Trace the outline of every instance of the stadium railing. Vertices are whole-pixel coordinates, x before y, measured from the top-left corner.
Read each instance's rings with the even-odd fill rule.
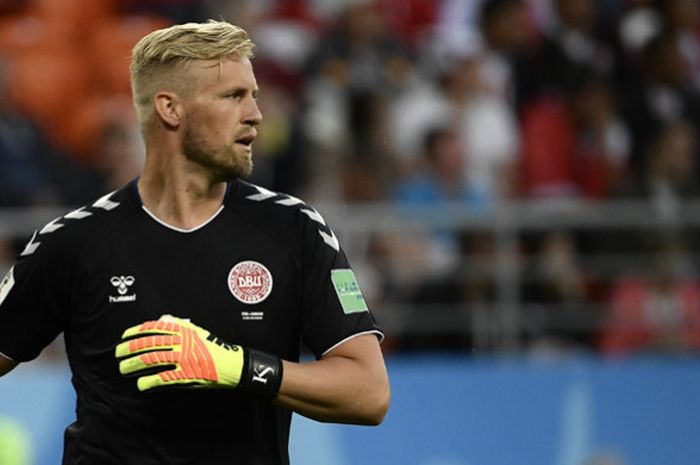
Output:
[[[411,292],[379,292],[378,302],[374,307],[383,327],[398,340],[415,336],[433,335],[437,340],[443,335],[457,332],[469,340],[468,345],[473,348],[506,351],[521,351],[528,335],[546,319],[546,326],[556,331],[573,330],[595,335],[605,323],[605,318],[589,318],[585,315],[603,315],[608,309],[609,302],[590,300],[582,303],[572,313],[570,304],[533,302],[523,295],[523,284],[537,278],[529,274],[527,260],[533,260],[531,254],[524,261],[523,243],[526,236],[558,231],[584,232],[595,242],[597,234],[602,236],[611,232],[634,231],[642,236],[650,231],[663,232],[700,230],[700,198],[683,203],[669,215],[648,201],[598,202],[560,200],[541,200],[508,202],[497,205],[489,212],[474,212],[457,203],[409,207],[388,203],[354,204],[325,203],[316,205],[341,241],[353,265],[362,268],[380,267],[370,276],[382,276],[397,271],[396,258],[393,265],[382,262],[383,257],[370,257],[368,244],[375,238],[382,235],[410,237],[422,240],[438,231],[485,234],[492,239],[493,253],[484,257],[474,257],[460,250],[457,260],[463,270],[476,270],[487,265],[493,269],[492,294],[488,302],[474,302],[466,298],[460,302],[417,301],[407,297]],[[607,283],[623,277],[630,269],[643,271],[650,261],[645,251],[630,253],[591,253],[578,256],[582,270]],[[0,235],[19,241],[44,224],[67,213],[70,208],[0,208]],[[688,254],[689,261],[694,264],[697,252],[691,245]]]

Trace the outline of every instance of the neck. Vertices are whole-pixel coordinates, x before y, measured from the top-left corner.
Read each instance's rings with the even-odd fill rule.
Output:
[[[138,190],[145,208],[160,220],[175,227],[183,229],[193,229],[208,221],[221,207],[226,190],[226,183],[215,179],[202,167],[188,160],[183,154],[154,149],[148,150],[143,173],[138,183]]]

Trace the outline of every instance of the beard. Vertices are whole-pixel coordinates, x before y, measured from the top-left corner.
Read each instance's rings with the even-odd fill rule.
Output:
[[[253,163],[250,152],[244,152],[236,150],[236,144],[225,146],[219,149],[214,149],[207,146],[206,142],[188,130],[185,134],[183,142],[183,152],[188,160],[201,166],[209,171],[217,182],[227,182],[239,178],[246,178],[251,175],[253,167]]]

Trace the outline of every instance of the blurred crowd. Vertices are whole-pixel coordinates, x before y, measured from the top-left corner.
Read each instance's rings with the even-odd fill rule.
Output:
[[[700,124],[700,2],[696,0],[0,0],[0,208],[84,204],[138,176],[144,154],[130,101],[127,59],[133,44],[148,31],[177,22],[224,19],[248,29],[257,45],[255,65],[264,120],[256,146],[253,182],[315,202],[350,204],[381,201],[402,207],[458,204],[475,216],[487,215],[504,202],[532,200],[599,203],[611,200],[647,201],[655,219],[649,228],[608,231],[561,228],[554,223],[518,236],[516,247],[521,277],[516,290],[522,321],[517,343],[534,350],[600,350],[614,355],[644,350],[684,352],[700,349],[700,283],[696,277],[697,231],[684,226],[685,205],[700,194],[697,134]],[[412,331],[388,339],[389,349],[497,349],[498,338],[482,338],[472,329],[498,323],[497,240],[487,231],[433,229],[424,235],[371,233],[348,250],[381,320],[381,305],[406,306],[406,318],[418,321],[439,314],[451,320],[450,331]],[[0,224],[0,263],[9,263],[22,238],[3,237]]]

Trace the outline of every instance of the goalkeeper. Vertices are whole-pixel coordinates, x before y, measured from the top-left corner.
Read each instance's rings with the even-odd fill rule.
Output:
[[[63,464],[289,464],[288,441],[292,411],[321,421],[366,424],[380,424],[389,405],[389,383],[379,343],[383,336],[367,306],[358,283],[333,232],[320,213],[300,199],[245,182],[252,169],[252,149],[262,117],[257,104],[258,87],[251,63],[253,45],[244,30],[223,21],[179,25],[149,33],[134,47],[131,64],[132,95],[147,153],[141,177],[84,207],[63,215],[35,232],[0,286],[0,375],[37,356],[59,333],[63,333],[77,397],[77,419],[66,428]],[[315,356],[316,360],[299,364],[300,340]]]

